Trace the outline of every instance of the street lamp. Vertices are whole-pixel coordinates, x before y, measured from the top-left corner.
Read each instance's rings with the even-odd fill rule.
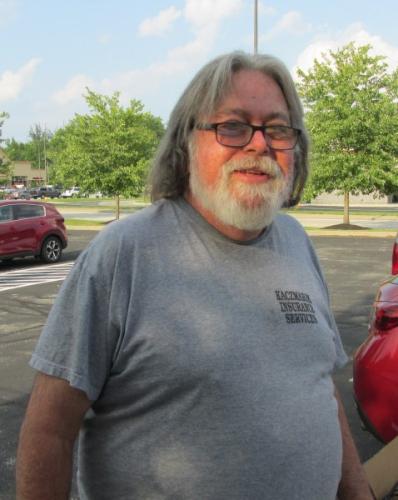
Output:
[[[254,54],[257,54],[258,52],[258,0],[254,0]]]
[[[45,175],[45,185],[48,185],[48,170],[47,163],[46,144],[46,124],[44,127],[44,133],[43,137],[44,143],[44,157]]]

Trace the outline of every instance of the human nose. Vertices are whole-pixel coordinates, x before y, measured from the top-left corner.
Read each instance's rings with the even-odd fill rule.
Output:
[[[247,152],[253,151],[259,154],[264,154],[269,153],[270,149],[265,135],[265,131],[262,129],[258,129],[253,131],[254,132],[250,141],[245,148]]]

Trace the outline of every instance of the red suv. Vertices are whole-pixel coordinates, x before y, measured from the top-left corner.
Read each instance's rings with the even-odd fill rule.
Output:
[[[383,442],[387,443],[398,435],[398,233],[393,247],[392,262],[392,277],[380,285],[372,307],[367,338],[354,355],[354,395],[359,413],[366,427]]]
[[[41,202],[17,200],[13,201],[0,201],[0,260],[9,260],[15,257],[35,256],[40,258],[47,263],[53,263],[59,261],[63,250],[67,245],[67,235],[63,217],[53,205]]]

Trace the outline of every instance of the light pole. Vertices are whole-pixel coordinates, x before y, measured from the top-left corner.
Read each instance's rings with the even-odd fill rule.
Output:
[[[48,185],[48,171],[47,164],[46,145],[46,124],[44,127],[44,133],[43,137],[44,143],[44,158],[45,176],[45,185]]]
[[[258,52],[258,0],[254,0],[254,54],[257,54]]]

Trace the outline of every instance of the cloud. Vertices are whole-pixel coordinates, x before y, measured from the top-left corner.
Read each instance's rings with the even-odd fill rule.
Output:
[[[385,56],[390,69],[394,69],[398,67],[398,48],[389,44],[379,36],[369,34],[361,23],[355,23],[348,26],[344,31],[333,34],[323,35],[319,36],[309,45],[305,49],[298,57],[296,64],[291,72],[296,76],[298,67],[306,72],[313,65],[314,59],[322,60],[322,53],[327,54],[330,50],[335,51],[341,48],[349,42],[354,42],[358,45],[364,45],[369,44],[373,47],[371,51],[372,55],[381,55]]]
[[[0,27],[5,25],[12,20],[16,13],[19,2],[18,0],[0,0]]]
[[[68,104],[72,101],[74,101],[82,98],[82,96],[85,92],[86,87],[90,87],[94,86],[93,80],[87,76],[82,74],[78,74],[71,78],[67,83],[64,88],[56,92],[52,96],[52,100],[58,104],[62,106]]]
[[[118,74],[104,80],[99,84],[102,90],[108,92],[119,90],[124,94],[143,99],[144,96],[156,91],[164,82],[163,78],[171,78],[175,79],[180,76],[184,76],[199,65],[207,57],[215,42],[222,20],[239,12],[243,5],[243,0],[196,0],[186,0],[183,12],[184,19],[188,22],[192,29],[194,34],[193,38],[185,44],[173,48],[168,51],[166,57],[146,67]]]
[[[197,29],[202,29],[209,25],[218,25],[221,20],[239,12],[243,6],[243,0],[186,0],[184,11],[184,16],[188,22],[192,24]]]
[[[29,84],[36,69],[36,68],[41,61],[39,58],[33,58],[27,63],[15,72],[8,70],[4,71],[0,76],[0,102],[16,99],[25,87]]]
[[[277,14],[277,9],[274,7],[269,5],[265,5],[262,1],[258,2],[258,12],[259,16],[273,16]]]
[[[165,85],[165,79],[175,79],[181,75],[185,75],[192,67],[197,65],[206,55],[211,45],[210,37],[206,37],[203,31],[199,36],[186,44],[169,50],[164,61],[159,61],[141,69],[136,69],[118,74],[109,78],[103,79],[100,83],[100,90],[106,93],[114,92],[116,90],[121,91],[124,96],[134,96],[134,98],[144,99],[144,96],[158,91],[160,85]]]
[[[159,36],[164,34],[170,30],[175,20],[181,16],[181,11],[177,9],[174,5],[168,8],[159,12],[159,13],[156,17],[148,18],[141,22],[138,29],[140,36]]]
[[[97,92],[108,94],[117,91],[121,91],[121,103],[127,103],[130,98],[139,99],[145,103],[158,99],[159,92],[166,92],[163,100],[165,104],[168,99],[167,89],[171,84],[174,88],[182,82],[206,60],[214,45],[222,21],[225,17],[235,15],[243,6],[243,0],[209,0],[186,0],[184,9],[181,13],[190,26],[193,32],[192,38],[186,43],[168,50],[167,54],[156,62],[145,67],[115,74],[94,83],[87,75],[76,75],[64,87],[53,95],[52,99],[59,104],[64,105],[75,99],[74,106],[78,104],[77,100],[84,94],[85,87],[95,88]],[[159,15],[152,19],[159,19]]]
[[[290,11],[285,14],[282,17],[270,31],[261,38],[268,40],[276,37],[281,35],[285,36],[288,35],[292,35],[297,36],[305,34],[312,30],[311,24],[305,21],[301,13],[296,11]]]

